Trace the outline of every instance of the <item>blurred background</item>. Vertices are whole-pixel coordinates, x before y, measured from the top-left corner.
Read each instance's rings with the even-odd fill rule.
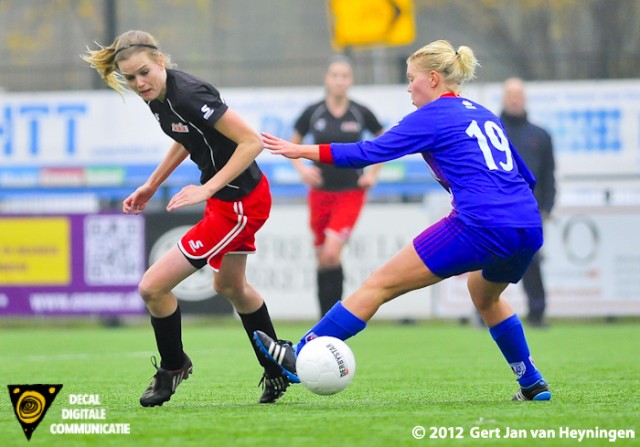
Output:
[[[130,29],[142,29],[152,33],[183,70],[199,75],[222,87],[258,87],[319,85],[327,59],[333,53],[330,3],[320,0],[271,0],[267,2],[241,0],[0,0],[1,45],[0,50],[0,86],[9,91],[85,90],[103,88],[102,83],[78,56],[95,41],[102,44],[111,43],[118,34]],[[636,77],[640,44],[639,1],[633,0],[416,0],[395,2],[402,8],[402,14],[413,17],[416,37],[405,45],[374,45],[368,50],[348,50],[354,59],[357,84],[404,83],[405,59],[418,46],[443,37],[458,45],[471,45],[482,64],[479,82],[497,82],[514,73],[531,80],[619,79]],[[389,1],[369,1],[367,16],[355,16],[347,25],[355,29],[371,16],[385,22]]]
[[[135,286],[145,268],[199,219],[201,208],[168,215],[163,209],[167,199],[184,185],[197,182],[198,173],[188,162],[174,172],[143,217],[119,215],[121,201],[146,179],[170,145],[143,102],[130,93],[122,97],[106,88],[98,75],[79,58],[87,47],[110,44],[119,33],[138,28],[153,34],[180,69],[202,77],[220,89],[227,103],[258,129],[290,137],[293,121],[305,105],[322,97],[322,82],[329,56],[346,53],[354,61],[355,81],[353,96],[372,109],[387,128],[412,110],[405,84],[406,58],[417,48],[437,38],[472,47],[481,64],[477,80],[464,89],[465,95],[500,113],[501,82],[515,75],[526,80],[530,119],[552,133],[557,161],[557,205],[546,232],[544,272],[548,290],[550,318],[640,316],[640,237],[631,229],[640,227],[640,82],[637,78],[640,49],[640,1],[633,0],[269,0],[0,0],[0,316],[6,319],[61,316],[113,318],[145,315]],[[314,319],[318,312],[315,300],[314,259],[307,223],[304,188],[289,162],[264,155],[258,161],[271,182],[276,204],[270,221],[259,234],[258,254],[250,259],[249,279],[265,296],[275,319]],[[347,292],[422,229],[445,214],[450,206],[420,159],[410,157],[384,166],[346,255]],[[386,306],[377,319],[464,318],[472,313],[463,278],[455,278],[429,290],[415,292]],[[226,301],[213,295],[211,270],[204,269],[176,290],[185,313],[231,313]],[[510,287],[509,297],[519,311],[525,310],[520,287]]]

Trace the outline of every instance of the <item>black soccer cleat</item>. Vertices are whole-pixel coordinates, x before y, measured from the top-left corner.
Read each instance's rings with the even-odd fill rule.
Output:
[[[177,387],[182,381],[187,379],[193,370],[193,366],[189,357],[185,353],[185,361],[182,367],[176,370],[167,370],[158,366],[155,356],[151,358],[153,366],[157,369],[149,385],[140,398],[140,404],[145,407],[162,406],[164,402],[169,401],[174,393]]]
[[[254,342],[267,359],[279,367],[291,383],[300,383],[300,380],[296,374],[296,354],[291,342],[283,340],[274,340],[269,336],[260,330],[254,332]]]
[[[263,392],[259,400],[259,403],[273,403],[281,397],[285,393],[287,388],[290,386],[290,382],[286,375],[282,374],[275,377],[272,377],[265,371],[258,385],[262,386]]]
[[[513,396],[512,401],[547,401],[551,399],[552,395],[546,382],[542,379],[530,386],[525,388],[522,388]]]

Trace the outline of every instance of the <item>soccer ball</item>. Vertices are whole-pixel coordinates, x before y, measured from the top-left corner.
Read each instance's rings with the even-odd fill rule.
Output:
[[[349,346],[343,341],[337,338],[328,336],[322,336],[311,340],[304,345],[297,357],[296,364],[296,370],[302,384],[313,393],[321,395],[329,395],[337,393],[345,389],[353,379],[356,368],[355,358]]]

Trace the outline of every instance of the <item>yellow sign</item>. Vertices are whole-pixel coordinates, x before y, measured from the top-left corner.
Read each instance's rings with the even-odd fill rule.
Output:
[[[0,218],[0,286],[13,285],[66,285],[70,283],[71,274],[70,251],[71,247],[70,232],[70,223],[68,218]]]
[[[379,45],[388,46],[412,44],[415,39],[415,24],[413,0],[329,0],[328,10],[329,24],[332,31],[332,45],[336,48]]]

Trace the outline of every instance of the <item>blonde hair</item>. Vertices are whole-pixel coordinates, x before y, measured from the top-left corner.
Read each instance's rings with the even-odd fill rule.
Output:
[[[158,61],[162,54],[166,67],[172,67],[169,56],[160,52],[157,40],[150,34],[146,32],[138,30],[132,30],[124,33],[117,37],[111,45],[104,47],[98,44],[99,50],[91,50],[87,47],[87,53],[80,57],[87,62],[100,74],[106,85],[120,93],[124,92],[124,87],[126,83],[122,76],[118,71],[118,62],[125,60],[138,52],[145,51],[149,53],[154,60]]]
[[[464,46],[460,46],[456,51],[447,40],[438,40],[428,44],[417,50],[407,59],[407,63],[411,62],[420,70],[426,73],[431,71],[435,71],[442,75],[444,84],[454,93],[458,94],[463,83],[475,78],[475,69],[480,66],[471,48]]]

